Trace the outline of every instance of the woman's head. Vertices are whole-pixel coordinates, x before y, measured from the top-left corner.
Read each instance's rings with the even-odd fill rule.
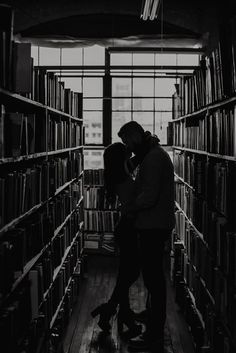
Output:
[[[128,152],[126,147],[123,143],[117,142],[112,144],[107,147],[106,148],[104,152],[104,170],[112,181],[112,182],[117,183],[122,182],[127,176],[125,169],[125,161],[127,157]]]
[[[103,157],[104,157],[104,179],[106,191],[109,198],[112,199],[115,197],[115,192],[114,188],[116,184],[122,183],[127,177],[127,174],[125,170],[125,161],[128,157],[128,151],[126,147],[123,143],[117,142],[110,145],[105,149]]]

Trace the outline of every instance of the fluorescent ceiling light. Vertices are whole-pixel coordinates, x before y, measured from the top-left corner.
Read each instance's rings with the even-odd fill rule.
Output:
[[[143,0],[143,2],[141,14],[141,18],[144,20],[151,19],[149,20],[154,20],[157,16],[158,14],[161,1],[162,0]]]

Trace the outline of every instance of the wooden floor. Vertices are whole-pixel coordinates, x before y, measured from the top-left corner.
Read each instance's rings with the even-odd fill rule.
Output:
[[[63,353],[92,353],[96,352],[103,353],[127,353],[127,343],[121,340],[117,332],[116,321],[114,317],[110,336],[104,337],[96,323],[97,319],[92,319],[90,312],[98,305],[108,299],[112,291],[114,284],[116,275],[118,258],[99,256],[92,256],[88,257],[88,274],[83,283],[78,301],[74,309],[65,337],[63,347]],[[186,324],[174,300],[174,292],[168,277],[167,280],[167,291],[168,295],[167,302],[167,319],[165,333],[165,353],[194,353],[192,341]],[[141,277],[132,287],[130,293],[132,309],[138,312],[145,308],[146,293],[144,289]]]

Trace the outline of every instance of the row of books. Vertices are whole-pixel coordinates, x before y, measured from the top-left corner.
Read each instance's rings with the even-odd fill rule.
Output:
[[[63,120],[53,119],[53,116],[49,114],[49,127],[48,138],[49,136],[48,143],[48,150],[51,151],[58,150],[66,148],[81,146],[83,145],[83,129],[80,123],[75,122],[67,120]]]
[[[236,258],[235,254],[236,244],[236,233],[229,230],[225,217],[216,216],[213,212],[211,215],[211,224],[208,224],[208,234],[207,232],[203,239],[189,223],[182,211],[178,210],[176,213],[176,224],[175,228],[178,235],[178,239],[184,243],[190,261],[198,270],[204,280],[208,283],[212,283],[214,277],[213,273],[206,275],[206,274],[210,268],[219,268],[222,273],[231,281],[231,286],[236,288]],[[209,284],[209,289],[212,289],[212,285]],[[204,270],[203,267],[207,267]]]
[[[88,231],[101,232],[113,232],[114,230],[115,225],[120,217],[119,212],[115,211],[85,210],[84,213],[84,225],[85,231],[90,232]]]
[[[47,304],[42,307],[44,311],[48,305],[47,312],[43,312],[40,307],[39,315],[36,319],[31,322],[30,329],[28,335],[24,348],[26,352],[35,352],[41,346],[40,351],[44,353],[48,353],[56,351],[60,351],[63,340],[64,333],[65,331],[74,306],[80,293],[80,288],[81,282],[84,276],[85,266],[85,260],[84,256],[80,256],[78,260],[76,267],[71,277],[69,286],[68,286],[59,310],[54,322],[50,325],[50,318],[44,314],[50,313],[50,302],[49,297],[46,298]],[[45,332],[48,328],[50,326],[49,337],[46,339],[42,339],[43,336],[45,338]]]
[[[53,325],[52,324],[53,316],[55,315],[56,311],[62,300],[66,292],[66,288],[67,288],[74,270],[76,269],[74,267],[73,270],[69,276],[70,268],[71,267],[72,268],[69,263],[69,273],[68,271],[66,275],[65,267],[62,267],[55,280],[53,283],[51,288],[46,295],[44,300],[40,306],[40,311],[38,311],[43,313],[47,319],[46,326],[48,328]],[[75,257],[73,256],[68,259],[70,262],[70,259],[74,265],[75,262]],[[68,263],[67,260],[66,263]]]
[[[195,69],[192,76],[185,76],[180,78],[180,83],[177,89],[177,91],[173,98],[173,104],[174,118],[178,118],[180,114],[182,115],[189,114],[203,107],[208,104],[224,99],[233,95],[235,91],[236,74],[235,67],[235,44],[236,40],[235,29],[235,23],[231,25],[234,27],[234,38],[232,38],[233,34],[230,29],[225,26],[225,28],[220,30],[220,39],[218,44],[208,56],[201,58],[199,67]],[[179,109],[179,114],[176,110]]]
[[[86,169],[84,172],[84,184],[86,185],[90,185],[90,186],[94,185],[98,185],[103,186],[104,184],[104,170],[102,169]]]
[[[113,209],[117,209],[117,208],[119,204],[118,199],[117,199],[111,203],[110,202],[106,197],[106,193],[104,187],[97,187],[89,186],[84,189],[84,207],[87,208],[104,210]]]
[[[61,319],[62,312],[66,310],[67,321],[72,308],[78,295],[81,276],[71,277],[74,271],[70,272],[69,266],[72,268],[75,263],[74,248],[68,256],[66,263],[59,273],[46,297],[38,311],[36,308],[39,303],[39,292],[37,286],[37,279],[40,286],[40,271],[32,270],[27,279],[24,283],[20,291],[16,293],[14,303],[10,306],[5,308],[0,317],[1,338],[4,345],[4,349],[7,353],[19,351],[34,352],[39,348],[39,344],[43,342],[42,348],[46,352],[46,348],[48,343],[43,336],[45,332],[50,326],[53,316],[57,309],[54,303],[60,304],[60,300],[63,299],[62,305],[54,324],[51,329],[55,331]],[[60,291],[64,286],[66,290],[65,295]],[[71,261],[71,265],[67,264]]]
[[[48,114],[49,123],[48,126],[48,130],[46,133],[46,116],[42,114],[36,114],[10,113],[6,112],[4,105],[0,105],[0,158],[9,157],[17,157],[41,152],[58,150],[66,148],[81,146],[83,143],[83,129],[80,122],[75,122],[68,120],[57,120],[50,114]],[[46,147],[47,136],[48,136],[48,142]]]
[[[199,353],[202,346],[203,348],[206,338],[205,325],[201,314],[196,305],[194,298],[187,285],[183,277],[182,272],[177,270],[179,268],[175,265],[175,271],[176,271],[175,278],[175,299],[184,315],[189,327],[193,337],[196,349]],[[178,257],[179,253],[175,251],[175,264],[179,261]]]
[[[236,92],[236,21],[233,17],[230,22],[223,25],[219,31],[219,42],[212,52],[205,57],[201,58],[199,67],[193,72],[193,76],[189,76],[181,77],[176,93],[173,96],[173,118],[177,118],[183,115],[191,113],[207,105],[231,96]]]
[[[186,76],[180,78],[179,92],[180,98],[181,110],[184,114],[182,115],[188,114],[205,106],[206,104],[208,92],[206,82],[206,59],[202,57],[199,67],[195,69],[192,76]]]
[[[64,191],[57,196],[48,203],[49,214],[52,220],[54,229],[57,229],[72,212],[78,212],[79,215],[81,215],[82,202],[75,210],[75,207],[81,199],[81,195],[80,191],[76,190],[72,195],[73,186],[69,186],[69,189]]]
[[[68,166],[72,161],[69,164],[67,159],[57,159],[43,162],[41,165],[34,165],[30,168],[17,170],[8,173],[0,177],[1,210],[0,211],[0,228],[12,220],[24,214],[35,206],[40,204],[45,201],[50,197],[54,196],[57,189],[68,181],[66,173],[70,173]],[[67,188],[72,190],[74,200],[76,199],[74,195],[79,194],[80,198],[83,192],[82,179],[78,179],[77,184],[75,182],[67,187]]]
[[[53,72],[48,72],[44,69],[33,69],[33,60],[31,57],[31,43],[17,43],[13,42],[13,33],[14,11],[10,6],[5,5],[1,5],[0,18],[1,25],[0,30],[0,87],[25,95],[29,98],[40,102],[46,105],[65,112],[73,116],[78,117],[82,117],[82,100],[81,93],[76,92],[72,92],[69,88],[65,88],[65,84],[60,79],[58,75]]]
[[[43,262],[48,274],[50,273],[50,269],[56,267],[58,258],[60,259],[61,250],[72,241],[73,238],[80,228],[80,224],[84,218],[81,209],[76,209],[71,215],[71,216],[60,230],[59,233],[55,233],[56,227],[60,222],[60,226],[64,220],[63,218],[56,222],[55,216],[59,216],[51,212],[52,208],[48,211],[45,209],[23,222],[13,230],[9,231],[0,242],[1,264],[0,277],[1,281],[0,288],[0,298],[5,296],[10,291],[13,284],[24,272],[31,259],[40,254],[42,250],[44,250],[42,254],[44,258]],[[80,249],[82,249],[83,244],[80,242]],[[51,277],[50,275],[46,282],[50,281]],[[55,237],[52,243],[50,242]]]
[[[74,92],[69,88],[65,88],[65,82],[61,81],[59,77],[56,73],[48,71],[44,68],[35,68],[33,72],[33,90],[31,94],[31,98],[43,104],[69,114],[75,117],[82,118],[82,94],[78,92]]]
[[[233,319],[232,312],[232,308],[236,305],[233,293],[234,293],[236,284],[236,233],[227,231],[227,225],[225,221],[220,218],[217,219],[215,227],[215,232],[213,235],[211,244],[206,244],[192,226],[178,213],[176,216],[180,219],[177,224],[180,225],[178,232],[183,232],[180,237],[184,245],[182,263],[182,271],[189,287],[194,293],[195,279],[192,275],[194,273],[192,270],[196,271],[203,281],[207,291],[214,300],[214,308],[220,315],[231,329],[231,331],[236,332],[236,323]],[[201,307],[199,311],[203,312]]]
[[[16,352],[18,347],[22,344],[22,337],[25,337],[29,326],[31,321],[31,305],[28,304],[31,302],[30,293],[30,283],[25,281],[21,288],[15,296],[14,301],[8,306],[3,309],[1,313],[0,320],[0,337],[1,341],[4,346],[4,351],[8,353]]]
[[[174,123],[173,130],[173,141],[174,145],[194,149],[205,151],[216,154],[232,156],[236,156],[236,106],[226,109],[219,109],[206,115],[199,117],[199,119],[194,119],[194,121],[181,121]]]
[[[216,159],[208,159],[203,156],[181,151],[175,150],[173,156],[173,162],[177,176],[183,179],[189,186],[193,188],[195,193],[201,195],[206,200],[217,208],[226,215],[231,213],[230,211],[235,205],[235,198],[234,193],[235,187],[234,183],[236,175],[236,168],[234,162],[220,161]]]
[[[46,151],[46,134],[45,117],[41,115],[37,114],[10,113],[6,112],[4,105],[0,105],[0,145],[1,147],[0,158],[9,157],[18,157],[22,155],[26,155],[44,151]]]
[[[236,321],[233,313],[235,309],[236,302],[233,293],[232,286],[227,278],[223,276],[222,272],[217,268],[205,269],[208,271],[213,272],[213,287],[211,288],[212,292],[208,292],[210,283],[204,281],[198,270],[189,258],[186,249],[177,246],[175,253],[175,277],[177,297],[177,301],[183,306],[183,302],[186,306],[186,293],[179,293],[181,288],[178,287],[179,284],[184,285],[186,291],[191,293],[191,298],[195,307],[199,310],[202,322],[202,326],[206,334],[204,339],[204,335],[199,345],[209,346],[209,350],[215,348],[214,338],[215,334],[213,334],[212,328],[215,327],[216,322],[224,322],[230,332],[230,336],[234,337],[236,330]],[[224,334],[222,339],[228,341],[230,347],[233,348],[228,334]],[[201,240],[198,241],[194,234],[192,239],[195,239],[195,243],[202,244]],[[188,319],[189,312],[187,311],[185,306],[185,313]],[[203,260],[199,258],[199,262],[203,262]],[[200,254],[196,255],[201,258]],[[195,249],[195,254],[198,252]],[[215,322],[212,321],[214,318]]]
[[[104,234],[100,233],[85,233],[84,236],[84,250],[87,252],[92,252],[92,251],[109,254],[115,254],[117,250],[117,248],[114,242],[114,236],[112,232]]]
[[[220,168],[216,168],[212,170],[222,174],[211,174],[212,178],[207,180],[211,180],[208,186],[208,188],[205,194],[206,197],[201,197],[192,189],[182,183],[182,181],[177,180],[176,184],[176,200],[197,227],[202,224],[203,220],[202,214],[207,209],[217,212],[222,215],[226,217],[228,221],[231,225],[233,230],[235,227],[235,219],[234,214],[236,201],[233,192],[235,189],[233,183],[233,178],[231,179],[232,174],[227,174],[228,170],[226,170],[222,167],[218,165],[214,166]],[[203,228],[200,226],[200,230]],[[211,175],[209,173],[208,177]]]
[[[181,271],[176,273],[176,299],[184,314],[193,335],[196,348],[196,351],[202,352],[227,353],[233,353],[235,349],[231,334],[229,334],[219,317],[215,312],[210,301],[204,285],[200,278],[192,268],[192,275],[195,284],[194,293],[190,290],[188,285],[184,279]]]

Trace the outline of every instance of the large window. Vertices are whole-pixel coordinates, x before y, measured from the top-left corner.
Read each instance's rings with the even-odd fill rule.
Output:
[[[153,76],[154,77],[142,77],[142,78],[133,76],[129,78],[112,78],[112,143],[119,140],[117,133],[120,127],[126,122],[130,120],[134,120],[141,124],[145,130],[148,130],[158,136],[162,144],[167,145],[167,129],[168,123],[172,118],[172,95],[174,92],[175,86],[174,86],[178,79],[174,78],[162,77],[161,78]]]
[[[91,78],[92,77],[83,78],[83,96],[84,100],[83,111],[83,115],[85,130],[85,143],[89,145],[97,144],[102,146],[103,140],[103,124],[102,107],[103,83],[103,79],[99,77]]]
[[[122,52],[113,48],[107,49],[96,45],[91,47],[81,48],[44,48],[32,47],[32,55],[35,65],[57,65],[59,78],[65,82],[65,88],[71,88],[74,92],[83,92],[83,114],[85,130],[85,144],[91,146],[85,150],[85,168],[102,168],[103,164],[103,145],[104,128],[109,137],[111,142],[119,141],[117,133],[121,126],[130,120],[134,120],[140,123],[144,129],[158,135],[163,145],[167,145],[167,126],[172,117],[172,96],[175,90],[175,85],[178,81],[180,75],[193,73],[194,66],[199,65],[199,54],[186,52],[179,53],[169,52],[162,50],[145,51],[145,49],[140,49],[134,51],[126,49]],[[105,99],[111,99],[111,108],[109,117],[111,121],[107,131],[107,126],[103,126],[104,116],[103,108]],[[105,71],[111,76],[111,98],[107,93],[110,87],[104,87],[103,84],[109,84],[109,80],[104,80]],[[105,55],[108,59],[105,66]],[[63,66],[67,66],[67,70],[63,70]],[[106,91],[106,97],[102,96]]]
[[[162,53],[164,52],[151,53],[138,52],[133,53],[125,52],[121,53],[111,52],[111,65],[116,65],[123,66],[123,73],[121,68],[112,70],[112,142],[118,141],[117,132],[124,123],[130,120],[134,120],[140,123],[146,131],[148,130],[157,135],[163,145],[167,145],[167,129],[168,123],[172,118],[172,96],[175,90],[175,84],[179,82],[179,75],[193,72],[193,66],[199,63],[199,54],[192,54]],[[127,69],[128,65],[131,68]]]

